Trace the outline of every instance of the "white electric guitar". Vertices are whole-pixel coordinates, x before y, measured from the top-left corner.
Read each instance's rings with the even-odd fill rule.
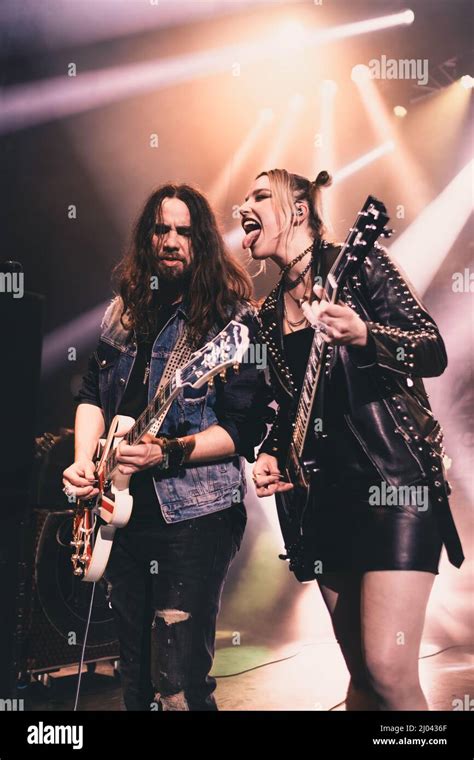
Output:
[[[116,529],[124,527],[130,519],[134,500],[129,491],[130,476],[119,472],[116,457],[116,448],[123,439],[130,445],[138,444],[146,433],[156,435],[173,401],[185,385],[198,389],[220,372],[223,378],[227,368],[232,365],[236,371],[249,345],[249,332],[246,326],[233,320],[211,341],[194,353],[187,364],[176,371],[169,381],[165,384],[136,421],[128,416],[116,415],[111,424],[106,438],[99,441],[95,459],[99,494],[91,499],[76,501],[73,523],[73,535],[71,544],[74,548],[72,559],[74,575],[81,576],[84,581],[94,582],[100,579],[105,570],[110,554]]]

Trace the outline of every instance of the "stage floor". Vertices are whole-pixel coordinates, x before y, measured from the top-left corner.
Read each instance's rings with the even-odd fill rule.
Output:
[[[247,647],[217,649],[214,672],[217,677],[216,699],[220,710],[232,711],[281,710],[345,710],[344,700],[348,681],[348,674],[335,641],[328,640],[303,642],[266,650]],[[465,703],[474,692],[474,648],[460,645],[453,646],[424,642],[421,653],[420,668],[421,681],[431,710],[451,711],[455,707]],[[123,710],[119,680],[113,677],[112,663],[98,663],[95,674],[83,674],[79,710],[116,711]],[[77,674],[72,667],[52,675],[49,688],[35,682],[24,694],[26,710],[73,710]]]

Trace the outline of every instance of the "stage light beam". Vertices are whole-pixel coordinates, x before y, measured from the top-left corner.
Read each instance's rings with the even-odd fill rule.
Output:
[[[415,286],[421,294],[425,292],[467,221],[473,209],[472,181],[474,166],[474,160],[470,160],[435,199],[423,210],[413,222],[390,247],[390,251],[407,271]],[[414,256],[414,252],[422,252],[426,254]]]
[[[299,93],[295,93],[288,102],[287,110],[272,144],[262,162],[263,170],[274,168],[280,160],[281,155],[289,140],[290,136],[305,105],[305,97]]]
[[[430,199],[430,189],[420,166],[415,158],[410,155],[401,135],[396,128],[392,110],[388,108],[374,80],[366,75],[361,75],[361,68],[353,81],[354,81],[367,114],[368,119],[378,140],[386,142],[387,138],[395,143],[397,148],[396,152],[391,159],[390,168],[396,186],[402,188],[406,199],[402,204],[410,209],[414,216],[427,206]]]
[[[269,126],[274,118],[274,113],[272,109],[268,108],[260,109],[259,116],[235,153],[229,160],[223,168],[209,190],[209,196],[213,203],[217,205],[221,204],[226,193],[232,181],[237,175],[242,166],[244,165],[261,136],[265,128]]]
[[[338,88],[336,82],[332,80],[323,80],[320,91],[320,119],[319,134],[316,136],[312,177],[314,180],[320,170],[325,169],[332,173],[335,165],[334,122],[334,114],[335,98]],[[321,209],[325,223],[329,230],[332,231],[331,218],[333,214],[333,204],[334,198],[331,194],[323,193],[321,196]]]
[[[286,37],[283,47],[296,45],[298,50],[316,47],[352,37],[375,32],[412,22],[411,10],[324,29],[306,30],[296,22],[289,21],[273,30],[269,37],[245,44],[238,43],[172,57],[84,72],[73,78],[63,76],[22,84],[9,86],[3,90],[0,117],[0,133],[6,133],[97,108],[128,98],[232,70],[235,60],[243,62],[248,66],[260,60],[281,56],[282,46],[281,39]]]
[[[282,49],[289,51],[297,49],[305,45],[305,40],[308,32],[301,23],[295,20],[284,21],[277,29],[275,36],[275,40]]]
[[[396,150],[394,141],[389,140],[376,148],[364,154],[336,172],[333,177],[333,185],[335,185],[376,160],[381,157]]]

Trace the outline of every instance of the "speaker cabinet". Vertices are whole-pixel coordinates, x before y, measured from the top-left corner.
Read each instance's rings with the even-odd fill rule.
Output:
[[[71,552],[72,509],[53,512],[37,508],[33,513],[34,529],[34,561],[28,627],[24,648],[24,668],[29,673],[44,672],[79,663],[86,628],[93,585],[76,578],[72,573]],[[103,659],[117,659],[119,651],[112,614],[106,596],[106,581],[100,581],[96,585],[91,619],[87,639],[85,662],[91,662]]]

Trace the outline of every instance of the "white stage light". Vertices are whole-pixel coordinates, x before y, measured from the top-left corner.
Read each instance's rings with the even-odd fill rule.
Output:
[[[396,106],[395,106],[393,110],[394,114],[397,118],[403,118],[408,114],[407,110],[404,106],[398,105]]]
[[[462,86],[465,89],[472,89],[474,86],[474,78],[470,75],[465,75],[461,77],[460,82]]]
[[[364,82],[370,79],[370,70],[368,66],[364,64],[356,64],[352,69],[351,73],[351,77],[352,81],[356,82]]]

